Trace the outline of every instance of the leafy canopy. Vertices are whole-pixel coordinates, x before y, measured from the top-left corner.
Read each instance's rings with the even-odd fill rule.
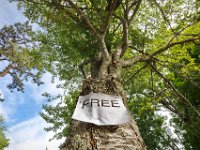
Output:
[[[23,81],[28,79],[31,78],[33,82],[38,84],[39,86],[42,82],[40,80],[41,75],[41,71],[43,70],[42,66],[40,62],[41,61],[40,56],[37,52],[38,51],[34,50],[35,44],[33,41],[33,33],[31,29],[31,27],[27,22],[23,24],[19,23],[9,26],[4,26],[0,31],[0,62],[1,66],[5,66],[4,68],[2,67],[0,73],[0,77],[9,76],[10,76],[12,80],[13,81],[6,86],[12,91],[15,89],[19,91],[23,91],[23,87],[24,87]]]
[[[163,128],[164,122],[164,118],[160,117],[157,113],[163,107],[168,109],[179,121],[172,121],[180,131],[184,130],[190,139],[195,139],[196,134],[191,134],[190,129],[188,130],[181,128],[183,124],[191,128],[192,126],[184,121],[187,117],[187,111],[191,113],[197,121],[200,117],[199,103],[197,90],[200,86],[196,83],[199,72],[199,63],[198,65],[199,52],[198,54],[200,34],[199,11],[200,2],[197,0],[181,0],[177,1],[167,0],[111,0],[107,1],[103,0],[87,0],[77,1],[47,0],[43,1],[35,0],[12,0],[19,2],[19,5],[24,8],[24,13],[31,21],[39,24],[44,30],[37,34],[37,48],[44,61],[43,62],[46,66],[54,75],[58,75],[65,83],[62,87],[69,90],[68,96],[61,98],[62,102],[56,106],[45,105],[46,114],[43,114],[43,118],[54,126],[47,129],[55,131],[64,127],[64,131],[60,133],[58,137],[66,136],[70,118],[76,99],[77,91],[83,78],[90,76],[93,78],[97,78],[109,75],[117,72],[124,84],[124,88],[130,98],[128,104],[142,131],[148,130],[142,133],[147,145],[151,149],[158,148],[169,145],[167,149],[172,149],[180,143],[186,147],[188,143],[193,148],[195,144],[192,144],[185,135],[180,132],[181,136],[178,141],[169,138],[171,134]],[[155,140],[151,143],[146,140],[158,138],[158,144]],[[185,144],[181,138],[185,138],[188,142]],[[188,90],[187,86],[191,86],[193,90]],[[99,73],[94,75],[94,71]],[[149,122],[148,126],[144,123]]]

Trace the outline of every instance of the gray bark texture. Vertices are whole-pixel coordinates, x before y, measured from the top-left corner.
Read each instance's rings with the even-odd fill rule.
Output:
[[[136,122],[132,119],[133,120],[129,123],[113,126],[97,126],[93,124],[87,123],[82,122],[73,120],[71,123],[71,129],[70,134],[67,138],[65,142],[60,146],[60,150],[145,150],[146,148],[142,138],[141,138],[138,127],[137,128]],[[124,94],[121,82],[119,79],[112,77],[108,77],[108,76],[102,79],[87,79],[83,82],[82,91],[81,95],[86,95],[90,93],[91,92],[97,93],[101,92],[102,93],[115,95],[122,96],[126,107],[126,103],[127,99]]]

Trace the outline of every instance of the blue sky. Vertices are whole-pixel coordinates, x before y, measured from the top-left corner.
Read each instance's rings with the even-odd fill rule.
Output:
[[[44,126],[48,126],[43,119],[39,116],[39,112],[41,112],[42,105],[46,102],[45,98],[41,96],[42,93],[47,92],[51,93],[53,95],[64,92],[60,89],[57,89],[55,85],[61,82],[56,79],[54,85],[51,81],[51,75],[47,72],[42,79],[46,83],[38,87],[30,82],[25,82],[25,89],[24,93],[20,92],[11,92],[5,87],[10,81],[10,77],[6,76],[0,79],[0,92],[2,97],[6,99],[3,103],[0,103],[0,114],[3,114],[6,120],[6,124],[8,128],[6,135],[10,140],[10,146],[5,150],[44,150],[47,146],[49,150],[54,150],[58,149],[59,144],[63,142],[63,140],[57,141],[55,140],[49,143],[49,139],[53,136],[53,133],[48,133],[43,130]],[[8,0],[0,0],[0,29],[5,25],[10,25],[16,22],[24,22],[27,20],[23,15],[21,11],[17,10],[17,6],[16,3],[9,3]],[[0,71],[7,65],[0,62]]]

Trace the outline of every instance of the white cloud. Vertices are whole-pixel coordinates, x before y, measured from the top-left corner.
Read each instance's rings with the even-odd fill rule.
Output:
[[[21,104],[35,103],[39,106],[42,106],[40,105],[44,104],[46,98],[41,95],[46,92],[47,92],[55,96],[55,95],[59,94],[63,94],[64,90],[56,87],[56,85],[61,83],[62,82],[57,79],[56,78],[54,83],[51,83],[51,79],[52,75],[49,73],[47,73],[43,75],[42,80],[44,83],[43,85],[39,86],[38,86],[30,81],[29,82],[25,82],[25,91],[24,93],[15,91],[16,92],[10,92],[8,88],[5,86],[11,82],[11,78],[8,76],[3,77],[5,78],[0,78],[0,83],[1,83],[0,87],[0,91],[1,95],[3,95],[5,99],[5,102],[1,103],[0,101],[0,114],[4,114],[3,115],[6,119],[7,122],[12,120],[12,122],[14,118],[10,118],[10,115],[14,115],[12,114],[15,113]],[[57,101],[53,102],[56,103],[57,103]]]
[[[44,150],[47,146],[48,150],[54,150],[58,149],[58,146],[63,142],[59,141],[53,141],[49,142],[49,139],[53,137],[53,133],[45,132],[44,129],[45,126],[48,126],[42,118],[38,115],[37,117],[29,119],[29,120],[16,124],[8,128],[8,133],[7,131],[6,135],[10,140],[10,146],[5,150]],[[20,107],[20,103],[33,103],[34,100],[38,105],[42,105],[44,99],[45,98],[41,96],[42,93],[47,92],[51,93],[51,94],[55,95],[59,93],[63,93],[63,89],[57,89],[55,85],[61,82],[56,79],[54,84],[51,83],[51,74],[47,73],[43,77],[45,84],[38,87],[30,82],[27,82],[26,85],[25,89],[25,93],[17,92],[11,93],[6,87],[6,85],[9,80],[8,78],[2,79],[1,80],[3,84],[0,87],[1,87],[0,92],[4,91],[3,92],[3,93],[6,99],[4,103],[0,103],[0,114],[3,114],[7,122],[11,123],[16,121],[16,120],[20,118],[14,118],[13,115],[21,108],[17,106],[19,105]]]
[[[0,102],[0,115],[2,115],[3,116],[5,120],[9,120],[9,114],[11,114],[13,112],[11,107],[9,107],[5,106],[3,102]],[[3,93],[1,89],[0,90],[0,98],[4,99],[5,98]]]
[[[47,125],[41,117],[38,116],[29,120],[18,124],[8,129],[8,131],[6,134],[6,135],[10,140],[10,146],[6,149],[4,150],[45,150],[46,146],[48,149],[49,150],[58,150],[59,145],[64,141],[62,140],[57,141],[55,140],[49,142],[49,139],[53,137],[53,133],[47,132],[46,132],[42,129]]]
[[[6,112],[2,105],[1,101],[0,103],[0,115],[1,115],[5,116],[6,114]]]
[[[17,10],[17,4],[15,3],[9,3],[9,1],[7,0],[1,0],[0,3],[0,28],[4,26],[2,25],[10,25],[16,22],[25,22],[27,20],[23,15],[21,11]]]
[[[25,88],[25,93],[26,93],[30,96],[28,97],[32,97],[36,103],[41,104],[45,98],[41,95],[46,92],[51,94],[51,95],[55,96],[59,94],[63,94],[64,90],[60,88],[55,87],[58,86],[56,85],[63,83],[57,79],[59,78],[55,78],[54,83],[51,82],[52,78],[52,75],[49,73],[45,73],[42,78],[41,80],[45,83],[39,86],[32,84],[34,83],[28,82]],[[27,90],[28,89],[30,90]]]
[[[10,92],[8,88],[7,87],[8,84],[12,81],[11,77],[7,76],[6,76],[2,78],[0,78],[0,90],[3,95],[3,96],[5,100],[4,102],[0,102],[0,114],[2,114],[6,121],[7,122],[11,122],[15,120],[17,118],[11,118],[11,115],[15,113],[17,111],[16,106],[22,104],[24,102],[25,96],[24,97],[23,93],[19,92]]]
[[[10,115],[13,111],[12,108],[6,107],[0,102],[0,115],[2,115],[6,121],[11,121],[10,116],[9,118],[9,113]]]

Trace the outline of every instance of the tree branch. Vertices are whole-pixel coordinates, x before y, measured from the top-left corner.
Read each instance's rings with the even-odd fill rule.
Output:
[[[147,63],[138,70],[128,79],[124,82],[124,85],[130,80],[134,78],[139,72],[148,66],[148,63]]]
[[[7,59],[5,58],[0,58],[0,61],[7,61]]]
[[[129,27],[130,25],[134,19],[138,11],[141,4],[142,0],[137,0],[137,3],[133,2],[133,3],[129,9],[130,11],[131,7],[133,7],[135,4],[136,6],[134,10],[133,13],[130,18],[128,22]]]
[[[122,44],[119,44],[119,45],[115,51],[114,56],[114,61],[118,62],[120,57],[123,56],[123,55],[128,47],[128,12],[129,14],[128,9],[128,1],[126,0],[125,3],[125,7],[123,4],[124,16],[122,19],[121,17],[119,18],[122,24],[123,28]]]
[[[150,60],[150,56],[146,55],[138,55],[140,56],[136,56],[132,58],[128,59],[124,61],[122,61],[122,67],[126,67],[124,68],[129,67],[139,62],[146,62]]]
[[[174,33],[174,35],[169,41],[167,45],[171,44],[172,41],[180,35],[181,35],[182,32],[186,29],[192,25],[194,24],[190,24],[188,25],[183,28],[178,32]],[[192,35],[191,34],[191,36],[192,36]]]
[[[139,62],[144,62],[149,61],[149,60],[154,58],[155,55],[156,57],[156,55],[161,53],[170,48],[176,45],[178,45],[186,43],[193,42],[200,39],[200,37],[195,37],[193,38],[192,38],[176,42],[172,43],[168,43],[165,47],[163,47],[156,51],[151,54],[145,53],[142,55],[136,56],[123,61],[122,62],[122,66],[125,67],[129,67]]]
[[[125,18],[123,22],[123,30],[122,45],[122,51],[120,55],[120,57],[122,57],[126,51],[128,47],[128,34],[129,30],[128,21],[127,19],[129,18]]]
[[[128,12],[130,12],[130,11],[134,6],[135,5],[137,4],[137,0],[136,0],[130,4],[130,7],[128,7]]]
[[[67,0],[67,1],[71,7],[75,9],[76,11],[80,16],[85,23],[85,24],[91,32],[95,35],[99,34],[98,33],[94,26],[93,26],[89,20],[82,11],[78,8],[76,4],[74,4],[71,0]]]
[[[168,43],[165,47],[161,48],[158,50],[152,53],[151,56],[152,57],[160,53],[161,53],[166,50],[176,45],[185,44],[185,43],[194,42],[196,40],[200,39],[200,37],[194,37],[196,38],[192,38],[180,41],[172,43]]]
[[[118,4],[120,0],[116,0],[112,1],[113,0],[109,1],[107,8],[109,9],[107,9],[108,11],[108,15],[107,15],[105,20],[104,23],[102,30],[101,28],[102,32],[103,33],[105,34],[108,29],[110,19],[111,19],[113,13],[117,8],[118,7],[117,4],[117,2]]]
[[[94,35],[98,38],[97,39],[99,42],[100,47],[103,54],[103,57],[108,60],[110,56],[109,57],[109,53],[108,51],[104,40],[105,36],[105,33],[98,33],[97,31],[90,21],[84,13],[78,8],[76,4],[74,4],[71,0],[67,0],[67,1],[71,7],[75,9],[75,10],[80,16],[85,23],[85,24],[92,33]]]
[[[176,92],[174,93],[179,97],[187,104],[195,111],[193,112],[197,112],[196,113],[200,118],[200,113],[196,109],[190,102],[180,91],[176,89],[172,83],[161,74],[153,64],[149,63],[149,64],[156,73],[162,78],[165,83],[167,83],[167,87],[168,86],[174,91],[172,92]]]
[[[144,52],[144,50],[141,50],[133,46],[128,46],[128,47],[133,49],[138,52],[142,54],[149,55],[148,53]]]
[[[128,34],[130,25],[136,15],[138,10],[139,10],[139,7],[142,1],[143,0],[137,0],[139,1],[135,1],[130,5],[132,6],[128,7],[128,2],[126,2],[126,8],[124,8],[124,18],[120,21],[122,21],[123,29],[122,46],[121,44],[122,48],[120,49],[121,48],[117,48],[115,54],[115,58],[119,59],[117,58],[119,57],[123,57],[123,56],[128,48]],[[128,17],[131,9],[135,4],[136,6],[133,12],[133,13],[130,18],[129,20]]]
[[[0,73],[0,77],[3,77],[9,73],[10,69],[14,68],[13,67],[13,66],[14,65],[10,64],[1,72]]]
[[[160,11],[164,20],[169,26],[172,32],[174,32],[174,30],[171,25],[163,10],[162,8],[156,0],[154,0],[154,1],[156,5]]]
[[[165,99],[163,99],[159,102],[162,104],[168,109],[172,112],[179,116],[180,118],[184,118],[184,114],[180,112],[176,106],[167,98],[167,100]]]

